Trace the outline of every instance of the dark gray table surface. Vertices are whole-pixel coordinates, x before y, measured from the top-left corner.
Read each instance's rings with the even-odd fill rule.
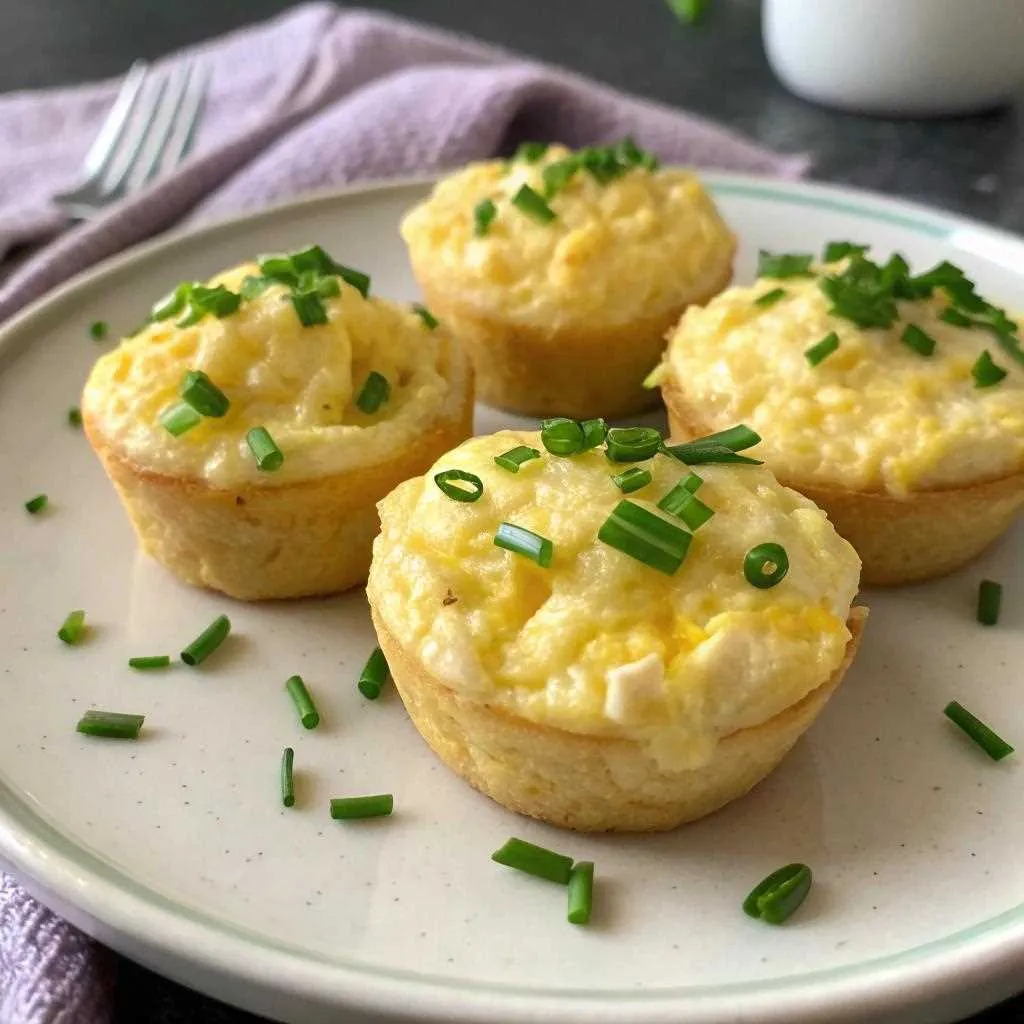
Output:
[[[813,176],[919,200],[1024,232],[1024,137],[1019,106],[970,117],[936,121],[884,120],[830,112],[797,100],[774,81],[760,47],[758,0],[720,0],[707,24],[695,31],[676,25],[660,0],[546,0],[541,4],[517,0],[385,0],[365,4],[468,33],[718,120],[776,149],[813,154]],[[134,57],[152,57],[293,6],[281,0],[57,0],[0,0],[0,91],[58,85],[120,74]],[[256,1018],[213,1002],[123,960],[118,965],[116,1024],[255,1024]],[[1024,997],[972,1018],[972,1024],[1024,1021]]]

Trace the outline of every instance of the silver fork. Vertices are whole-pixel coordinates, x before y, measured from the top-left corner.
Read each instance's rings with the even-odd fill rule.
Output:
[[[208,74],[194,62],[185,62],[168,70],[152,71],[144,61],[137,61],[130,68],[111,110],[84,161],[81,184],[72,190],[54,195],[54,202],[71,217],[77,219],[90,219],[108,206],[142,188],[147,182],[179,165],[190,149],[202,111]]]

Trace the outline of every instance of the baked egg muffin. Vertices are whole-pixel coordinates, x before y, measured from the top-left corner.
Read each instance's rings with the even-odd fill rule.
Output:
[[[425,470],[440,454],[471,434],[473,397],[471,367],[452,337],[425,308],[409,308],[370,295],[368,276],[337,263],[317,245],[295,253],[270,257],[226,271],[206,284],[184,283],[155,305],[148,324],[97,361],[85,386],[81,409],[85,431],[121,498],[143,549],[185,582],[248,600],[326,594],[364,583],[378,523],[376,503],[401,481]]]
[[[628,141],[620,145],[571,151],[562,146],[523,145],[512,160],[474,163],[440,180],[430,196],[407,215],[400,228],[426,301],[468,350],[476,371],[478,397],[489,404],[525,415],[622,416],[651,406],[653,397],[641,384],[661,355],[664,334],[689,304],[705,302],[731,281],[735,240],[699,180],[684,169],[660,168],[655,158]]]
[[[732,450],[758,439],[742,428],[691,445],[663,446],[657,432],[643,427],[604,431],[563,419],[536,432],[505,431],[467,441],[384,498],[367,591],[378,638],[411,719],[438,757],[473,786],[514,811],[582,832],[665,830],[708,814],[746,792],[771,771],[818,714],[855,656],[864,610],[852,606],[859,582],[859,557],[812,502],[778,483],[769,470]]]
[[[870,261],[863,246],[833,242],[817,264],[809,254],[762,255],[756,284],[731,288],[703,308],[688,310],[669,336],[664,361],[652,379],[660,384],[674,435],[691,438],[741,419],[765,435],[761,453],[778,478],[825,509],[839,533],[852,543],[862,559],[865,584],[898,584],[938,577],[972,560],[1007,528],[1024,502],[1024,363],[1015,321],[981,297],[960,269],[946,262],[916,277],[898,254],[882,265]]]

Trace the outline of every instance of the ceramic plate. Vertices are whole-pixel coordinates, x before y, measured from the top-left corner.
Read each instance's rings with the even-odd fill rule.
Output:
[[[201,277],[256,253],[319,241],[340,259],[371,271],[379,294],[412,299],[416,292],[396,228],[402,212],[427,191],[422,181],[319,197],[141,247],[76,280],[7,325],[0,340],[0,668],[0,854],[46,901],[99,938],[171,976],[256,1012],[294,1022],[338,1021],[338,1009],[435,1021],[645,1024],[953,1019],[1018,989],[1024,976],[1024,820],[1019,759],[993,764],[942,718],[942,707],[954,697],[1023,744],[1024,534],[1020,527],[975,565],[938,583],[864,595],[873,612],[858,661],[820,720],[770,779],[726,810],[671,834],[649,837],[593,837],[564,833],[516,816],[478,795],[439,764],[411,728],[393,691],[374,704],[358,695],[354,681],[374,642],[362,592],[324,601],[249,606],[185,587],[136,551],[129,525],[85,438],[65,420],[99,347],[87,334],[92,320],[107,320],[114,335],[134,328],[156,297],[180,279]],[[945,257],[966,267],[985,293],[1019,309],[1024,303],[1024,242],[974,224],[886,199],[831,188],[708,176],[742,244],[738,278],[750,279],[757,249],[817,250],[825,240],[851,238],[929,265]],[[489,854],[512,834],[597,862],[597,911],[586,929],[565,922],[564,890],[494,865]],[[776,930],[743,916],[740,900],[768,871],[793,860],[812,865],[817,883],[798,917]],[[229,612],[235,628],[228,645],[202,669],[133,674],[128,655],[178,650],[219,612]],[[90,740],[73,729],[82,711],[91,706],[146,713],[145,738],[134,744]],[[394,817],[356,826],[333,822],[326,811],[330,796],[384,791],[397,795]],[[300,728],[281,686],[298,671],[317,694],[324,723],[310,734]],[[993,630],[974,622],[975,588],[984,575],[1006,583],[1003,621]],[[298,803],[288,811],[279,804],[278,763],[285,744],[297,751]],[[54,636],[67,611],[83,607],[94,629],[87,644],[69,649]],[[43,490],[52,508],[30,518],[21,503]],[[510,418],[481,407],[478,430],[510,425]]]

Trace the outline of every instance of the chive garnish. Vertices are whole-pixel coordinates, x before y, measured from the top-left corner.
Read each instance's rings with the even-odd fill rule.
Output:
[[[95,341],[101,341],[106,338],[109,330],[107,322],[101,321],[95,321],[90,326],[89,331],[91,338]]]
[[[520,526],[503,522],[496,531],[493,541],[495,545],[527,558],[544,568],[550,567],[553,555],[553,545],[552,541]]]
[[[247,432],[246,441],[256,460],[258,469],[265,472],[272,472],[278,470],[284,462],[284,456],[265,427],[259,426],[251,429]]]
[[[956,326],[963,327],[971,327],[975,324],[971,318],[952,306],[949,306],[939,314],[939,319]]]
[[[471,503],[476,501],[482,496],[484,488],[482,480],[477,475],[457,469],[451,469],[440,472],[434,476],[434,482],[445,495],[453,500],[465,503]],[[465,483],[470,485],[470,489],[459,486],[457,482]]]
[[[680,519],[691,531],[695,531],[714,515],[714,511],[699,499],[686,483],[690,480],[689,476],[670,490],[658,503],[658,507]],[[699,485],[701,479],[694,474],[691,474]]]
[[[607,454],[610,460],[616,462],[634,462],[646,460],[656,454],[661,446],[662,440],[660,432],[650,427],[609,428],[606,438]]]
[[[605,441],[608,430],[605,420],[601,418],[580,421],[580,426],[583,433],[583,442],[581,451],[591,450]]]
[[[161,669],[167,667],[171,664],[171,658],[167,655],[158,655],[156,656],[142,656],[132,657],[128,659],[128,666],[137,670],[148,670]]]
[[[823,254],[823,262],[828,263],[836,262],[849,256],[863,256],[869,249],[870,245],[861,245],[845,241],[833,241],[826,244]]]
[[[747,915],[773,925],[781,924],[789,918],[804,901],[812,885],[812,873],[810,868],[804,864],[794,863],[774,871],[755,887],[745,899],[742,906]]]
[[[136,739],[144,722],[144,715],[113,712],[98,710],[88,710],[77,723],[76,730],[81,733],[92,736],[117,739]]]
[[[758,258],[757,277],[784,279],[795,277],[810,277],[813,254],[776,254],[760,249]]]
[[[320,717],[312,697],[303,679],[298,675],[293,675],[286,680],[285,688],[292,701],[303,727],[308,730],[316,729],[320,721]]]
[[[281,799],[284,807],[289,808],[295,804],[294,787],[294,750],[290,747],[284,747],[282,755],[280,769],[280,779]]]
[[[710,435],[677,445],[662,445],[660,450],[665,454],[689,465],[721,463],[760,465],[760,461],[737,453],[753,446],[761,441],[760,435],[748,427],[742,424]]]
[[[84,610],[75,610],[69,613],[57,633],[60,640],[69,645],[77,645],[84,637],[86,631]]]
[[[491,199],[487,198],[478,203],[474,209],[474,234],[479,237],[486,235],[490,226],[497,214],[497,207]]]
[[[539,450],[526,446],[518,446],[502,454],[494,457],[494,462],[503,469],[516,474],[524,463],[541,458]]]
[[[188,371],[184,376],[180,386],[179,393],[184,402],[202,416],[217,418],[223,417],[230,407],[230,402],[226,395],[216,386],[204,371]]]
[[[594,863],[586,861],[576,863],[572,867],[568,883],[568,902],[567,919],[569,923],[578,924],[588,924],[592,913],[593,895]]]
[[[298,318],[304,327],[308,327],[327,324],[329,320],[326,308],[319,294],[315,292],[292,292],[290,300]]]
[[[236,312],[241,302],[241,295],[232,292],[221,284],[211,288],[200,284],[190,284],[185,295],[184,316],[176,322],[178,327],[192,326],[202,320],[206,315],[211,314],[219,318],[223,318]]]
[[[984,350],[970,369],[977,388],[984,388],[996,385],[1007,376],[1007,371],[996,364],[988,351]]]
[[[386,377],[376,371],[371,370],[356,399],[356,405],[363,412],[369,415],[376,413],[383,404],[387,402],[390,396],[390,384]]]
[[[554,455],[565,457],[577,454],[583,449],[584,437],[582,426],[576,421],[562,416],[543,420],[541,434],[541,441],[546,450]]]
[[[550,199],[565,187],[580,169],[580,164],[574,155],[547,165],[542,172],[545,188],[545,198]]]
[[[155,303],[151,309],[150,320],[156,322],[171,318],[183,311],[192,288],[198,286],[199,282],[182,282],[169,293]]]
[[[640,505],[628,500],[621,500],[602,525],[598,533],[598,540],[667,575],[673,575],[685,559],[692,537],[687,531],[671,523]]]
[[[353,820],[377,817],[388,816],[393,812],[394,801],[392,793],[367,796],[342,798],[334,798],[330,800],[330,816],[336,820]]]
[[[993,760],[998,761],[1013,753],[1014,748],[954,699],[944,709],[944,714],[953,722]]]
[[[820,341],[805,350],[804,355],[811,367],[815,367],[838,349],[840,342],[836,332],[830,332]]]
[[[222,614],[213,620],[207,628],[181,652],[180,657],[185,664],[191,666],[198,666],[215,651],[219,648],[230,632],[231,624],[228,616]]]
[[[175,437],[180,436],[193,428],[201,422],[201,415],[189,405],[184,402],[179,402],[163,410],[160,415],[160,422],[169,433]]]
[[[977,608],[977,621],[982,624],[991,626],[997,624],[1000,612],[1003,588],[1001,584],[984,578],[979,585]]]
[[[785,297],[786,293],[785,289],[778,287],[767,292],[757,297],[754,301],[754,305],[763,308],[770,307]]]
[[[669,7],[678,19],[685,24],[694,25],[700,22],[710,5],[710,0],[666,0]]]
[[[80,409],[77,407],[70,407],[67,412],[67,421],[69,426],[76,428],[81,428],[82,424],[82,415]]]
[[[678,515],[678,511],[689,502],[690,497],[694,496],[704,480],[696,474],[691,472],[687,476],[676,483],[658,502],[658,507],[672,515]]]
[[[900,341],[922,356],[931,356],[934,352],[936,345],[935,340],[923,330],[912,323],[907,323],[901,335]]]
[[[248,275],[243,280],[240,286],[239,293],[244,300],[251,301],[258,297],[275,283],[273,279],[262,275]]]
[[[358,679],[357,686],[362,695],[368,699],[375,700],[379,697],[384,683],[389,673],[389,668],[384,654],[379,646],[374,649],[363,669]]]
[[[435,316],[424,306],[420,304],[413,304],[411,308],[414,313],[419,317],[428,330],[434,331],[438,326],[439,322]]]
[[[574,859],[514,837],[507,840],[504,845],[491,855],[492,861],[558,884],[569,885]]]
[[[48,505],[48,497],[44,492],[35,496],[24,503],[24,507],[28,513],[34,515],[43,510]]]
[[[625,494],[632,493],[642,488],[651,482],[652,478],[649,470],[633,466],[623,472],[612,477],[613,483]]]
[[[528,141],[520,144],[515,152],[513,160],[522,160],[528,163],[536,163],[545,155],[549,148],[549,144],[547,143],[532,141]]]
[[[512,204],[525,214],[540,223],[548,223],[556,219],[556,215],[541,195],[534,191],[529,185],[523,184],[512,199]]]
[[[753,586],[759,589],[769,589],[780,583],[788,572],[789,562],[786,550],[779,544],[772,542],[766,542],[751,548],[744,558],[743,570],[746,580]]]

